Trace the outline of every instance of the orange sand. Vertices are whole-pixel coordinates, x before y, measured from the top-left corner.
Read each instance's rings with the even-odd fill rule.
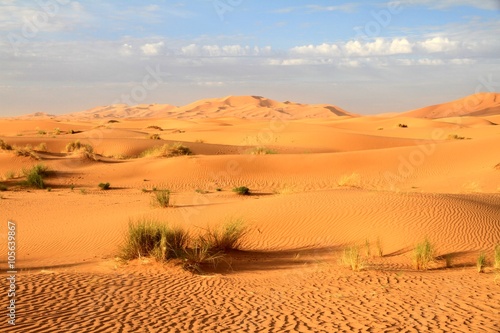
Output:
[[[17,223],[17,295],[17,325],[12,329],[2,318],[0,331],[27,332],[454,332],[500,332],[500,274],[488,266],[483,274],[476,273],[475,262],[480,250],[486,252],[491,263],[493,246],[500,242],[500,129],[500,94],[482,94],[449,103],[395,115],[355,116],[335,106],[278,102],[256,96],[237,96],[199,101],[186,106],[152,105],[101,107],[75,114],[59,116],[36,114],[10,119],[0,119],[0,138],[11,145],[35,147],[44,142],[48,151],[37,153],[53,173],[45,180],[52,191],[31,189],[20,186],[22,169],[41,162],[0,150],[0,179],[10,190],[0,193],[0,238],[5,239],[8,218]],[[147,259],[123,263],[115,258],[129,221],[149,217],[183,226],[194,232],[232,217],[241,217],[251,229],[243,241],[243,251],[231,254],[228,260],[206,276],[192,275],[172,263],[160,264]],[[429,271],[414,271],[411,258],[413,245],[427,237],[435,244],[438,258]],[[367,240],[372,251],[362,272],[354,272],[338,263],[343,250],[348,245],[359,244],[364,257]],[[147,148],[177,141],[191,148],[195,155],[170,158],[136,157]],[[88,161],[62,152],[66,144],[77,139],[93,146],[99,161]],[[159,209],[151,205],[151,195],[142,189],[170,188],[174,207]],[[231,191],[234,186],[248,186],[254,195],[242,198]],[[277,154],[253,155],[247,153],[254,147],[267,147]],[[0,262],[5,275],[7,247],[2,241]],[[112,190],[102,192],[96,184],[110,181]],[[377,239],[382,243],[384,257],[375,256]],[[453,255],[452,267],[446,269],[443,255]],[[6,293],[2,293],[1,304],[7,304]],[[162,140],[147,138],[156,132]],[[474,99],[475,103],[459,108]]]

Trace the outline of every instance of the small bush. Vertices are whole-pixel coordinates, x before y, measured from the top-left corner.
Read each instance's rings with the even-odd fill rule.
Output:
[[[241,187],[237,187],[233,188],[233,192],[237,193],[239,195],[248,195],[250,194],[250,190],[249,188],[244,186],[239,186]]]
[[[4,141],[0,139],[0,149],[3,150],[12,150],[12,146],[8,144]]]
[[[448,136],[448,140],[462,140],[466,139],[465,137],[457,135],[458,134],[449,134]]]
[[[429,266],[434,260],[435,254],[435,250],[433,246],[427,238],[421,243],[417,244],[414,250],[413,256],[414,266],[417,270],[428,270]]]
[[[36,147],[35,148],[36,151],[40,151],[44,152],[47,151],[47,147],[46,143],[41,143]]]
[[[26,145],[24,148],[15,146],[14,148],[13,146],[14,153],[18,156],[25,157],[29,157],[33,159],[39,160],[41,159],[39,155],[35,153],[30,145]]]
[[[158,140],[162,139],[161,138],[159,134],[151,134],[149,137],[149,139]]]
[[[225,255],[222,251],[215,251],[210,248],[209,244],[201,242],[197,242],[192,248],[188,248],[184,250],[183,257],[183,261],[182,268],[193,273],[202,274],[203,272],[203,266],[207,264],[211,264],[215,268],[220,261],[224,259]]]
[[[109,182],[105,183],[102,183],[102,182],[98,184],[98,187],[102,190],[106,190],[110,189],[110,184]]]
[[[61,134],[61,130],[59,128],[55,128],[53,134],[56,135],[60,135]]]
[[[41,164],[40,164],[33,166],[30,170],[23,169],[23,172],[26,178],[26,179],[23,184],[27,186],[43,189],[45,188],[45,184],[43,178],[47,175],[48,171],[48,169],[45,165]]]
[[[37,133],[39,135],[46,135],[47,134],[45,130],[38,130]]]
[[[189,240],[189,236],[187,232],[180,228],[172,228],[166,225],[153,220],[141,220],[137,222],[130,222],[126,241],[121,250],[121,256],[123,259],[130,260],[146,256],[151,256],[159,260],[165,260],[182,257]]]
[[[496,245],[494,249],[494,269],[499,270],[500,270],[500,243]]]
[[[201,194],[205,194],[209,193],[208,191],[200,189],[196,189],[195,192]]]
[[[477,270],[479,273],[483,273],[486,265],[486,254],[483,252],[481,252],[478,257],[476,264]]]
[[[243,221],[239,219],[235,219],[229,221],[221,226],[213,228],[208,228],[205,235],[201,236],[200,239],[201,243],[207,246],[214,252],[222,251],[225,252],[239,249],[241,245],[241,239],[247,234],[248,230],[244,225]]]
[[[222,189],[220,188],[216,188],[217,193],[218,192],[222,191]]]
[[[161,207],[165,208],[170,206],[170,191],[168,190],[154,190],[154,195],[155,203]]]
[[[358,247],[357,246],[353,246],[345,249],[341,260],[342,264],[346,266],[351,268],[354,271],[358,271],[364,268],[364,263],[362,258]]]
[[[96,160],[96,155],[95,155],[93,147],[89,144],[83,144],[78,140],[76,140],[76,141],[68,143],[65,148],[66,152],[71,153],[78,155],[83,159]]]
[[[140,157],[173,157],[185,155],[192,155],[192,151],[187,147],[179,143],[177,143],[170,145],[166,144],[162,146],[159,146],[147,149],[147,150],[140,154]]]
[[[255,147],[249,151],[250,154],[255,155],[262,155],[273,154],[277,154],[277,152],[271,149],[264,147]]]
[[[400,123],[400,124],[397,125],[401,128],[407,128],[408,126],[408,125]]]
[[[14,171],[10,170],[6,172],[5,175],[5,179],[9,180],[10,179],[14,179],[16,174]]]

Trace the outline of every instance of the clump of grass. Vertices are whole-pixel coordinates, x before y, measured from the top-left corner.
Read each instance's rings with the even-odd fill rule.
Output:
[[[494,269],[499,270],[500,270],[500,243],[499,243],[495,246],[494,251]]]
[[[154,201],[157,205],[161,207],[166,208],[170,206],[170,191],[168,190],[156,190],[155,188],[153,195]]]
[[[382,243],[380,238],[381,237],[377,238],[376,246],[377,248],[377,252],[379,257],[383,257],[383,250]]]
[[[401,128],[406,128],[409,126],[406,124],[399,123],[398,126]]]
[[[55,128],[53,134],[56,135],[60,135],[61,134],[61,130],[59,128]]]
[[[29,157],[33,159],[39,160],[41,159],[39,155],[35,153],[33,149],[30,145],[26,145],[24,148],[16,146],[13,147],[14,152],[16,156],[27,157]]]
[[[233,219],[220,226],[212,228],[208,228],[205,235],[200,236],[200,243],[201,243],[209,247],[214,253],[220,251],[225,252],[239,249],[241,245],[241,239],[247,234],[248,230],[241,219]]]
[[[95,155],[93,147],[89,144],[84,144],[82,143],[78,140],[77,140],[67,144],[65,148],[66,152],[71,153],[78,155],[83,159],[97,160],[96,159],[96,155]]]
[[[273,154],[277,154],[277,152],[271,149],[264,147],[255,147],[249,151],[249,154],[256,155],[262,155]]]
[[[413,253],[413,257],[414,267],[418,270],[427,270],[432,262],[434,261],[435,253],[435,249],[433,245],[427,238],[421,243],[417,244],[415,248]]]
[[[215,190],[218,192],[222,191],[222,188],[216,188]]]
[[[0,139],[0,149],[3,150],[12,150],[12,146],[6,143],[4,140]]]
[[[365,242],[365,253],[367,257],[370,257],[371,255],[371,247],[370,243],[368,239],[366,239]]]
[[[193,273],[202,274],[203,272],[203,266],[207,264],[211,264],[215,268],[220,261],[224,259],[226,253],[219,251],[214,251],[210,246],[210,245],[203,242],[197,241],[192,248],[187,248],[184,250],[182,268]]]
[[[448,136],[448,140],[462,140],[466,139],[465,137],[457,135],[458,134],[449,134]]]
[[[209,193],[208,191],[201,189],[196,189],[195,192],[201,194],[205,194]]]
[[[183,145],[180,143],[175,143],[171,145],[167,144],[160,146],[150,148],[141,153],[139,157],[173,157],[185,155],[192,155],[192,151],[188,147]]]
[[[109,182],[103,183],[102,182],[98,184],[98,187],[102,190],[106,190],[110,189],[110,184]]]
[[[152,220],[143,219],[136,222],[130,222],[125,243],[122,247],[121,252],[122,259],[130,260],[146,256],[151,256],[159,260],[166,260],[174,258],[178,258],[182,256],[188,244],[189,236],[187,232],[181,228],[172,228],[165,224]]]
[[[156,140],[160,140],[161,138],[159,134],[151,134],[149,137],[149,139]]]
[[[30,169],[29,170],[25,169],[23,169],[23,174],[25,175],[26,179],[23,183],[23,185],[37,188],[44,189],[45,187],[44,178],[47,174],[48,173],[48,169],[45,165],[41,164],[37,164]]]
[[[41,151],[43,152],[47,151],[47,147],[46,143],[40,143],[39,145],[35,147],[36,152],[37,151]]]
[[[481,252],[478,257],[476,264],[477,269],[478,273],[483,273],[486,265],[486,254],[483,252]]]
[[[342,264],[346,266],[351,268],[354,271],[358,271],[364,268],[364,263],[362,258],[358,247],[356,246],[352,246],[345,249],[344,250],[341,260]]]
[[[45,135],[48,133],[44,130],[38,130],[37,133],[39,135]]]
[[[354,187],[358,188],[361,187],[361,176],[357,173],[353,173],[350,175],[344,175],[339,179],[338,184],[339,186],[344,187]]]
[[[250,194],[250,190],[249,188],[244,186],[239,186],[241,187],[236,187],[231,190],[239,195],[248,195]]]

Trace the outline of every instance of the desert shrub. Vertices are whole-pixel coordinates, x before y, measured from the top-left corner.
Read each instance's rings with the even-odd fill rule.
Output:
[[[203,242],[197,241],[192,248],[185,248],[183,255],[183,261],[182,268],[193,273],[202,274],[203,272],[203,266],[207,264],[211,264],[215,268],[220,261],[224,259],[225,255],[222,251],[214,251],[210,246],[210,245]]]
[[[164,130],[160,127],[155,125],[151,125],[146,128],[151,129],[155,129],[161,131],[162,131]]]
[[[476,263],[477,271],[480,273],[484,272],[484,269],[486,265],[486,254],[483,252],[482,251],[479,255]]]
[[[231,190],[239,195],[248,195],[250,194],[250,190],[249,188],[244,186],[239,186],[241,187],[236,187]]]
[[[400,123],[397,125],[401,128],[407,128],[408,126],[408,125]]]
[[[61,134],[61,130],[59,128],[55,128],[53,134],[56,135],[60,135]]]
[[[360,253],[360,249],[356,246],[352,246],[345,249],[344,250],[341,260],[342,264],[350,268],[355,271],[358,271],[364,268],[364,262]]]
[[[37,188],[44,189],[45,187],[44,178],[47,174],[48,173],[48,169],[45,165],[41,164],[37,164],[29,170],[23,169],[23,174],[25,175],[26,179],[23,183],[24,185]]]
[[[264,147],[255,147],[249,151],[250,154],[255,155],[260,155],[273,154],[277,154],[277,152],[271,149]]]
[[[4,140],[0,139],[0,149],[3,150],[12,150],[12,146],[6,143]]]
[[[46,135],[47,134],[45,130],[38,130],[37,133],[39,135]]]
[[[84,144],[82,143],[78,140],[77,140],[67,144],[65,148],[66,152],[81,156],[80,157],[80,158],[85,159],[96,160],[96,155],[95,155],[93,147],[89,144]]]
[[[35,147],[35,150],[38,151],[43,151],[43,152],[47,151],[47,147],[46,143],[40,143],[39,145]]]
[[[110,120],[107,122],[108,124],[115,123],[119,123],[119,121],[117,120],[112,120],[114,119]]]
[[[167,144],[160,146],[150,148],[141,153],[140,157],[173,157],[185,155],[192,155],[192,151],[187,147],[179,143],[176,143],[171,145]]]
[[[338,185],[342,187],[360,187],[361,185],[361,177],[360,175],[356,173],[352,173],[351,175],[342,175],[338,182]]]
[[[462,140],[466,139],[465,137],[457,135],[458,134],[449,134],[448,136],[448,140]]]
[[[207,229],[205,234],[200,237],[200,242],[206,245],[214,252],[221,251],[225,252],[239,249],[241,245],[241,239],[247,234],[248,230],[241,219],[232,219],[227,222],[217,227],[209,228]]]
[[[14,146],[13,149],[16,156],[29,157],[33,159],[40,160],[40,156],[37,154],[36,153],[30,145],[26,145],[23,149],[23,147]]]
[[[222,188],[216,188],[217,193],[218,192],[222,191]]]
[[[150,256],[154,257],[158,260],[165,260],[173,258],[178,258],[182,256],[189,241],[189,236],[187,232],[180,228],[172,228],[165,224],[152,220],[145,219],[135,222],[130,222],[125,242],[121,249],[121,256],[123,259],[130,260],[146,256]]]
[[[1,192],[6,191],[8,190],[8,187],[6,185],[2,184],[0,184],[0,191],[3,191]]]
[[[495,246],[494,251],[494,269],[499,270],[500,270],[500,243],[499,243]]]
[[[149,139],[158,140],[162,139],[161,138],[159,134],[151,134],[149,137]]]
[[[98,184],[98,187],[102,190],[106,190],[110,189],[110,184],[109,182],[105,183],[102,183],[102,182]]]
[[[427,238],[421,243],[417,244],[413,252],[413,257],[414,267],[418,270],[428,270],[430,263],[434,262],[435,252],[435,248]]]
[[[164,208],[169,207],[170,203],[170,191],[168,190],[154,190],[153,196],[154,200],[155,203],[159,206]]]

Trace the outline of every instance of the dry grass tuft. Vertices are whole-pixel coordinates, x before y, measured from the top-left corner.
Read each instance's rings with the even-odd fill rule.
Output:
[[[141,153],[139,157],[173,157],[185,155],[192,155],[192,151],[186,146],[180,143],[175,143],[171,145],[167,144],[160,146],[150,148]]]

